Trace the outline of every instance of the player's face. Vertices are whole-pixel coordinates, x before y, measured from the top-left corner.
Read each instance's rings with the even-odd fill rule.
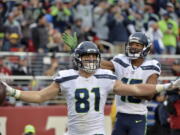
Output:
[[[97,69],[97,65],[98,61],[97,58],[97,54],[85,54],[87,55],[83,55],[81,58],[84,69],[87,69],[86,71],[88,72],[88,68],[89,70],[93,70]]]
[[[97,60],[97,55],[95,54],[85,54],[87,55],[83,55],[81,59],[82,59],[82,60],[85,65],[84,66],[89,63],[94,63],[92,62]]]
[[[130,52],[131,53],[133,54],[141,52],[144,46],[141,44],[135,42],[131,42],[130,44],[129,42]]]

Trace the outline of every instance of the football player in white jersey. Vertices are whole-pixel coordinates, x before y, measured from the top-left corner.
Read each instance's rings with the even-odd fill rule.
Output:
[[[133,85],[123,84],[120,80],[116,80],[116,76],[109,70],[101,69],[99,68],[101,56],[99,50],[95,44],[89,41],[81,42],[74,51],[73,62],[76,69],[63,70],[58,72],[55,76],[51,84],[45,88],[39,91],[23,91],[13,88],[4,82],[1,82],[1,85],[4,85],[7,92],[7,95],[12,96],[21,100],[28,102],[40,103],[48,100],[58,95],[60,91],[65,97],[67,102],[68,114],[68,135],[105,135],[104,122],[104,108],[106,100],[108,93],[112,90],[114,93],[123,95],[124,96],[147,96],[151,94],[166,90],[170,88],[179,87],[180,83],[180,80],[178,80],[173,83],[153,85],[147,84],[143,84]],[[146,89],[146,91],[143,90]]]
[[[161,68],[159,62],[156,60],[151,60],[145,59],[145,58],[149,52],[151,47],[151,43],[149,42],[148,38],[144,33],[140,32],[135,32],[134,34],[130,35],[128,42],[126,45],[125,49],[125,55],[120,54],[116,56],[110,61],[102,61],[101,63],[101,67],[104,68],[113,70],[118,78],[120,80],[125,83],[129,84],[133,84],[146,83],[156,84],[159,76],[161,72]],[[152,95],[145,97],[139,97],[139,98],[131,96],[120,96],[116,95],[115,97],[117,110],[116,121],[112,134],[113,135],[145,135],[146,129],[146,121],[147,109],[145,101],[145,99],[151,99],[153,95],[151,96]],[[148,89],[144,89],[145,92]]]

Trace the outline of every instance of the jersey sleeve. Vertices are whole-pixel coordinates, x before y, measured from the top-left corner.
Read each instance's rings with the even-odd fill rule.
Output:
[[[152,70],[149,72],[152,74],[158,74],[160,77],[161,71],[161,63],[160,65],[159,61],[155,60],[152,60]]]
[[[161,67],[160,63],[156,60],[149,60],[151,61],[147,61],[146,65],[142,66],[141,67],[143,71],[146,71],[145,77],[146,76],[148,77],[154,74],[156,74],[160,76],[161,72]]]
[[[102,78],[106,79],[104,81],[105,86],[106,84],[107,90],[108,92],[112,91],[114,87],[115,83],[116,79],[117,81],[117,77],[116,74],[115,76],[113,72],[109,70],[105,70],[104,74],[105,73],[106,74],[102,75]]]
[[[72,85],[72,83],[71,85],[72,81],[76,79],[77,77],[78,79],[78,76],[76,72],[72,69],[68,69],[70,70],[62,70],[57,72],[53,77],[54,83],[55,81],[58,85],[59,83],[59,85],[61,89],[61,91],[66,91],[68,87]]]
[[[117,75],[118,79],[122,79],[120,78],[123,74],[123,71],[125,67],[126,69],[129,65],[127,62],[125,57],[123,57],[125,56],[120,54],[116,56],[110,61],[113,63],[114,67],[115,74]]]

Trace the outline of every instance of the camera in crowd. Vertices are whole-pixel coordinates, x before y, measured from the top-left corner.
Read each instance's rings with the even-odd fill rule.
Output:
[[[172,29],[173,28],[173,24],[172,23],[168,23],[167,25],[168,29]]]

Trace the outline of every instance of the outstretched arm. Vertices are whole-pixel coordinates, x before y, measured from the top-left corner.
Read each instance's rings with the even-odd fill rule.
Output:
[[[177,80],[171,83],[163,84],[159,84],[155,85],[151,84],[136,84],[132,85],[124,84],[122,82],[118,80],[115,83],[114,88],[113,90],[115,94],[126,96],[148,96],[153,94],[158,93],[162,91],[171,90],[175,88],[180,88],[180,79]]]
[[[6,87],[7,95],[11,96],[26,102],[35,103],[40,103],[48,100],[51,99],[57,95],[60,89],[58,84],[54,82],[50,84],[50,85],[43,89],[39,91],[23,91],[15,89],[8,85],[4,82],[2,82],[5,86]]]
[[[157,84],[158,79],[159,75],[157,74],[153,74],[148,78],[147,83],[148,84]],[[154,94],[147,96],[141,96],[135,97],[139,99],[151,100],[154,96]]]

